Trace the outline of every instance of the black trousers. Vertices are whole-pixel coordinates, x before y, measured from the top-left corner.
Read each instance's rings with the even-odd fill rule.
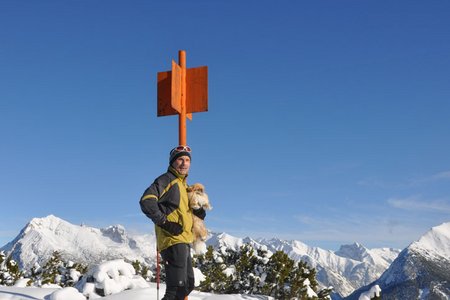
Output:
[[[181,244],[176,244],[160,252],[164,263],[166,278],[166,292],[162,300],[183,300],[194,288],[194,276],[189,244],[179,243]]]

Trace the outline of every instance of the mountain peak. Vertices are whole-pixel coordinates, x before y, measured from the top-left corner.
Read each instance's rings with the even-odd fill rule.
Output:
[[[437,226],[433,227],[426,233],[417,241],[412,243],[409,248],[416,250],[423,253],[427,253],[427,255],[433,255],[440,256],[448,258],[450,257],[450,221]]]
[[[67,222],[60,218],[59,218],[52,214],[49,215],[41,218],[32,218],[28,224],[37,227],[47,227],[48,225],[61,223],[62,222]]]
[[[365,260],[369,255],[370,257],[369,250],[362,245],[356,242],[352,243],[354,244],[341,245],[340,249],[334,253],[337,255],[348,258],[358,261],[365,261]]]
[[[216,234],[212,234],[212,235],[208,240],[208,245],[210,245],[216,248],[217,247],[218,248],[223,247],[232,249],[236,251],[244,244],[243,240],[244,239],[235,237],[223,232],[223,233]]]
[[[109,226],[105,228],[100,229],[104,236],[108,237],[112,240],[118,243],[122,243],[126,241],[127,241],[127,234],[125,228],[121,225],[112,225],[114,226]]]
[[[445,296],[450,294],[450,222],[434,227],[407,248],[402,251],[378,280],[370,285],[377,284],[381,287],[383,294],[383,299],[449,299]],[[346,299],[352,300],[357,298],[360,293],[369,289],[369,285],[356,291]]]
[[[75,225],[61,219],[53,215],[42,218],[34,218],[26,225],[15,239],[0,249],[12,253],[13,258],[20,263],[22,268],[29,269],[37,263],[42,266],[51,256],[54,251],[59,251],[64,258],[82,263],[89,264],[98,263],[105,260],[127,257],[131,260],[136,260],[150,262],[154,260],[156,247],[154,236],[136,239],[128,234],[122,225],[115,225],[100,229],[83,225],[84,226]]]

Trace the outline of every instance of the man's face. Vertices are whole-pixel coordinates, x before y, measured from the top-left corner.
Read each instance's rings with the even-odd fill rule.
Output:
[[[189,171],[190,165],[191,162],[189,157],[187,156],[182,156],[178,158],[172,163],[172,166],[179,174],[183,175],[187,175]]]

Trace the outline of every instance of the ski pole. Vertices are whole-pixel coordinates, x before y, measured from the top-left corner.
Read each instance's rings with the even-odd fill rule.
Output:
[[[159,294],[160,278],[160,260],[158,248],[156,252],[157,257],[156,259],[157,263],[156,274],[157,292],[157,300],[159,300]]]

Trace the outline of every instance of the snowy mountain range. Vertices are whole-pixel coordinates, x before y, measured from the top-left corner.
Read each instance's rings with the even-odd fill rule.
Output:
[[[257,248],[263,245],[269,250],[273,252],[278,251],[283,251],[288,254],[290,258],[296,261],[302,260],[306,262],[317,270],[317,281],[324,287],[333,286],[335,292],[342,296],[346,296],[353,292],[355,289],[373,282],[385,271],[401,251],[397,249],[383,248],[370,250],[357,243],[341,246],[340,250],[335,252],[315,247],[311,247],[299,241],[286,241],[278,239],[253,239],[248,237],[243,239],[234,237],[224,233],[212,236],[206,243],[216,248],[223,247],[234,249],[238,249],[242,244],[250,244]]]
[[[154,262],[156,255],[156,250],[155,236],[151,234],[147,235],[140,235],[132,236],[128,234],[123,226],[119,225],[111,226],[102,229],[81,225],[75,225],[51,215],[44,218],[34,218],[22,229],[16,238],[1,248],[0,249],[12,254],[12,258],[18,262],[21,268],[29,269],[37,263],[42,266],[51,256],[54,251],[59,251],[64,258],[89,265],[97,264],[106,260],[110,260],[120,258],[125,258],[131,261],[138,260],[150,264]]]
[[[75,225],[51,215],[47,217],[32,219],[21,231],[15,239],[0,249],[9,253],[24,268],[29,269],[37,263],[43,265],[50,257],[54,251],[59,251],[64,258],[91,265],[107,260],[122,258],[132,261],[137,260],[150,264],[154,263],[156,253],[155,238],[153,234],[141,235],[130,235],[121,224],[101,229],[82,225]],[[281,250],[288,254],[292,259],[306,261],[313,267],[317,269],[317,279],[322,286],[333,286],[336,292],[343,296],[351,294],[354,290],[374,282],[388,268],[400,252],[400,250],[387,248],[373,249],[368,249],[357,243],[341,246],[340,250],[335,252],[315,247],[311,247],[299,241],[286,241],[278,239],[265,239],[239,238],[223,233],[210,235],[207,244],[217,248],[225,247],[237,250],[241,245],[248,243],[256,247],[264,246],[272,252]]]
[[[386,271],[382,275],[379,279],[369,286],[360,289],[347,298],[348,300],[358,299],[358,295],[377,283],[382,288],[382,298],[387,300],[394,299],[450,299],[450,222],[434,227],[419,239],[403,250]]]

